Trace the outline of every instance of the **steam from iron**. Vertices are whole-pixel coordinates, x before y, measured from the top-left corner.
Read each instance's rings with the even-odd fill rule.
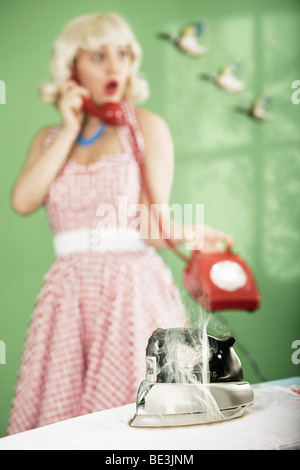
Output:
[[[189,327],[173,327],[159,328],[152,333],[146,349],[146,378],[141,382],[137,396],[136,413],[130,423],[134,426],[173,426],[216,422],[234,418],[242,415],[244,407],[253,404],[253,393],[249,384],[243,381],[243,373],[241,363],[233,348],[235,338],[227,334],[219,335],[220,331],[226,327],[217,320],[215,315],[203,310],[200,303],[193,313],[186,307],[190,314],[194,313],[194,320]],[[217,334],[208,333],[208,328],[218,330]],[[197,317],[195,322],[195,313]]]
[[[168,400],[168,404],[151,403],[154,413],[166,421],[166,425],[174,425],[172,414],[179,414],[184,410],[185,414],[203,413],[205,417],[204,422],[208,422],[221,421],[226,419],[222,412],[220,411],[215,399],[210,391],[210,371],[209,362],[216,350],[213,352],[208,336],[208,327],[211,320],[211,315],[198,306],[198,319],[196,323],[193,327],[194,331],[192,337],[192,341],[187,344],[187,339],[184,328],[172,328],[164,330],[164,341],[159,348],[159,353],[161,360],[157,361],[155,373],[158,381],[166,383],[180,384],[175,393],[176,397],[169,396]],[[214,327],[219,327],[213,320]]]
[[[199,314],[199,319],[195,329],[197,333],[195,340],[191,345],[187,346],[182,335],[182,330],[178,329],[178,337],[170,341],[166,342],[168,360],[167,362],[176,373],[176,382],[181,383],[183,387],[187,389],[192,384],[201,386],[197,387],[197,402],[202,404],[202,409],[205,413],[206,422],[219,421],[225,419],[209,389],[210,377],[210,371],[209,362],[212,356],[213,352],[210,347],[207,330],[210,318],[210,315],[200,311]],[[191,413],[195,412],[193,402],[187,410]],[[187,395],[187,400],[190,398]],[[197,369],[195,372],[195,365]]]

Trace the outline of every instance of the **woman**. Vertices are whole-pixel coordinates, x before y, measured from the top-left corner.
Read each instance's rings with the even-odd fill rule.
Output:
[[[34,139],[27,161],[13,189],[12,204],[17,213],[28,214],[45,204],[54,234],[54,246],[57,258],[47,275],[34,312],[23,357],[8,434],[19,432],[87,413],[121,405],[135,401],[137,388],[145,373],[145,350],[149,336],[156,328],[183,326],[186,321],[185,311],[169,270],[154,249],[168,247],[164,238],[148,237],[157,221],[152,215],[139,170],[137,143],[144,149],[144,171],[152,191],[153,203],[168,204],[172,184],[173,156],[172,141],[166,124],[160,117],[144,109],[136,109],[133,104],[146,99],[148,95],[147,83],[137,76],[141,58],[141,49],[126,22],[116,14],[95,14],[74,19],[62,32],[55,45],[52,63],[53,83],[44,85],[41,90],[43,99],[56,104],[62,116],[62,125],[42,129]],[[108,125],[83,109],[83,98],[89,98],[97,105],[120,103],[129,126]],[[177,244],[185,242],[200,244],[196,236],[191,240],[192,231],[184,230],[184,237],[174,239],[175,226],[166,223],[168,216],[165,210],[161,217],[164,232]],[[231,237],[206,226],[204,250],[215,250],[220,239],[232,243]],[[132,208],[139,203],[149,209],[138,219],[137,230],[127,230],[139,215],[124,213],[120,199]],[[98,231],[102,207],[112,209],[116,218]]]

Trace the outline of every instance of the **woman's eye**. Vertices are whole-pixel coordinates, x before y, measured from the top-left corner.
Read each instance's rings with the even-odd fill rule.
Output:
[[[127,51],[125,50],[119,50],[118,52],[118,56],[119,58],[123,58],[127,55]]]
[[[102,61],[104,57],[104,54],[100,52],[98,53],[93,54],[92,59],[95,61]]]

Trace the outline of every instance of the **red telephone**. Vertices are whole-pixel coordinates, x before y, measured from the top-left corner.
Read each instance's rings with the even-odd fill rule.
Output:
[[[198,251],[194,251],[185,269],[183,276],[183,283],[190,294],[209,311],[213,312],[219,310],[232,309],[236,309],[252,311],[257,309],[260,304],[260,295],[253,275],[247,263],[236,254],[231,252],[231,248],[229,247],[224,252],[220,253],[203,254]]]
[[[109,125],[120,125],[124,124],[125,120],[124,113],[122,106],[118,103],[107,103],[101,106],[97,105],[90,99],[82,95],[83,104],[83,108],[89,113],[97,117],[102,121]],[[78,74],[75,66],[72,71],[71,78],[72,79],[79,83]]]

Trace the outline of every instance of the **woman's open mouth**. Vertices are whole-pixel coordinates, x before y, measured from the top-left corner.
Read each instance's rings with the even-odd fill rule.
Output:
[[[105,87],[106,94],[111,95],[115,94],[117,92],[118,88],[118,82],[116,80],[112,80],[108,82]]]

